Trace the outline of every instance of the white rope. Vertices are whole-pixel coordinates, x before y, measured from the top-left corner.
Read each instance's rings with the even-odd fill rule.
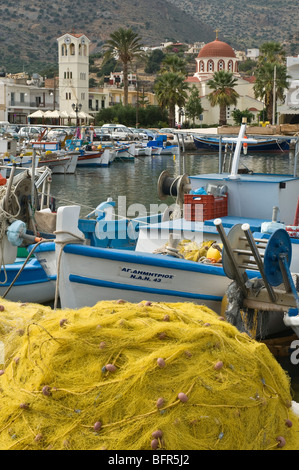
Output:
[[[71,243],[75,243],[77,239],[80,243],[80,241],[84,243],[85,239],[71,232],[65,231],[58,231],[54,232],[55,235],[60,234],[64,234],[69,235],[74,238],[71,238],[63,241],[55,240],[55,244],[60,244],[60,249],[59,254],[57,260],[57,266],[56,270],[57,272],[56,281],[55,292],[54,305],[53,309],[56,310],[58,301],[59,291],[60,271],[61,259],[63,250],[66,245]]]
[[[4,260],[4,239],[8,225],[12,223],[19,216],[21,208],[18,199],[15,194],[15,189],[12,185],[11,192],[9,196],[8,205],[10,207],[13,205],[11,200],[14,196],[17,206],[17,214],[12,214],[4,209],[3,205],[4,205],[5,198],[7,189],[5,185],[4,187],[0,187],[0,233],[1,249],[1,253],[0,272],[3,266],[4,277],[4,281],[0,283],[1,285],[6,283],[8,278]]]

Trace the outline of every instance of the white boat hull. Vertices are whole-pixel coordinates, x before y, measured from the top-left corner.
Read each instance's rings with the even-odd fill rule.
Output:
[[[135,155],[136,157],[147,156],[151,156],[152,154],[152,149],[151,147],[143,146],[141,147],[135,147]]]
[[[113,152],[111,152],[111,150],[107,148],[101,153],[98,151],[86,151],[83,156],[79,156],[77,164],[78,167],[84,167],[109,166],[109,165],[113,159]]]
[[[40,167],[44,166],[48,166],[51,170],[53,175],[54,174],[72,174],[75,172],[77,164],[78,155],[70,155],[72,156],[60,157],[59,159],[55,160],[40,160],[38,166]]]
[[[13,263],[5,265],[6,275],[5,274],[2,267],[0,272],[1,276],[0,291],[0,297],[5,296],[6,299],[16,302],[24,302],[39,303],[39,304],[52,301],[55,297],[56,281],[56,275],[51,278],[47,277],[40,264],[35,259],[31,259],[25,266],[19,277],[17,279],[8,292],[6,292],[21,269],[23,267],[24,259],[18,259]]]
[[[222,267],[218,266],[212,267],[179,259],[172,259],[159,255],[152,255],[121,250],[110,250],[78,245],[68,245],[64,247],[59,268],[59,291],[62,308],[79,308],[85,306],[92,306],[101,300],[115,300],[120,298],[132,302],[138,302],[142,300],[180,302],[178,301],[188,301],[203,304],[220,313],[221,309],[221,301],[230,281],[224,274]]]
[[[30,283],[22,285],[14,285],[5,298],[13,302],[27,302],[41,304],[53,301],[55,296],[55,292],[56,280],[49,280],[37,283]],[[7,289],[8,288],[0,287],[0,297],[2,297]]]

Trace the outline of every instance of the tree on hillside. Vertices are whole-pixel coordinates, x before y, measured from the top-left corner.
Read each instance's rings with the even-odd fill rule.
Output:
[[[160,49],[154,49],[147,57],[147,62],[144,71],[149,74],[156,73],[160,70],[162,60],[164,59],[165,55]]]
[[[169,126],[173,128],[175,127],[175,106],[184,107],[187,97],[187,93],[188,85],[185,81],[185,76],[180,73],[168,72],[164,72],[159,75],[155,83],[154,88],[158,102],[162,109],[168,109],[169,115]]]
[[[213,91],[208,95],[208,99],[212,107],[219,106],[220,110],[219,121],[219,125],[226,125],[227,120],[226,117],[226,107],[232,105],[236,105],[239,95],[234,88],[237,83],[237,78],[235,78],[231,72],[221,70],[214,73],[213,78],[208,81],[207,84]]]
[[[133,59],[140,56],[142,52],[141,46],[142,47],[141,39],[130,27],[129,29],[119,28],[119,29],[110,34],[110,39],[108,39],[104,46],[105,49],[107,49],[104,55],[104,62],[112,57],[117,58],[121,62],[123,67],[124,87],[124,105],[126,106],[128,103],[128,68],[130,63],[132,63]]]

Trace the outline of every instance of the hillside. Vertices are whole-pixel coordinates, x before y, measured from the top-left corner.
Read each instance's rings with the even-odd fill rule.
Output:
[[[243,49],[254,47],[259,47],[263,42],[270,41],[276,41],[284,43],[288,54],[299,54],[299,0],[252,0],[248,1],[240,0],[168,0],[168,2],[210,26],[213,30],[220,29],[219,38],[229,43],[233,46]]]
[[[57,38],[67,32],[85,33],[92,42],[91,53],[97,52],[112,32],[122,26],[126,28],[131,27],[138,33],[145,45],[157,45],[166,40],[186,42],[203,41],[208,42],[214,39],[213,29],[198,18],[194,19],[190,14],[169,3],[156,0],[113,0],[109,2],[102,0],[54,0],[50,1],[40,0],[31,1],[25,0],[0,0],[1,28],[0,36],[1,44],[1,52],[0,71],[13,72],[19,72],[23,70],[30,73],[35,72],[40,72],[48,67],[57,65]]]

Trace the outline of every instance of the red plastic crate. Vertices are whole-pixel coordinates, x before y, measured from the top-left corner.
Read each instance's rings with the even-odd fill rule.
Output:
[[[184,194],[184,216],[185,220],[192,221],[202,221],[220,217],[227,216],[227,200],[228,202],[227,194],[220,197],[215,197],[212,195],[208,195]],[[202,208],[202,210],[197,210],[197,208]]]

